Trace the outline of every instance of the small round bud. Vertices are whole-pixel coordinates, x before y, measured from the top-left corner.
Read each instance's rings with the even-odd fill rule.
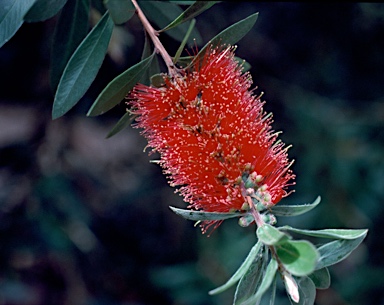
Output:
[[[248,227],[254,220],[253,216],[249,214],[248,214],[240,218],[239,219],[238,224],[243,227]]]

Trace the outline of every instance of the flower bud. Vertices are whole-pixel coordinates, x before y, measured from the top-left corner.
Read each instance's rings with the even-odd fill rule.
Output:
[[[283,279],[286,289],[287,292],[291,298],[295,303],[298,303],[300,299],[298,288],[298,286],[292,275],[286,272],[284,272],[283,275]]]

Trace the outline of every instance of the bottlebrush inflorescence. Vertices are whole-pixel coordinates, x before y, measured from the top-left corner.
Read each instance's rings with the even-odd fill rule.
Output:
[[[138,84],[131,92],[129,104],[133,113],[138,115],[136,127],[141,128],[151,147],[160,154],[160,164],[169,178],[171,186],[179,186],[179,191],[191,208],[211,212],[228,212],[244,209],[245,197],[251,194],[267,207],[274,205],[288,194],[286,189],[292,182],[295,176],[289,168],[292,163],[288,161],[286,145],[277,138],[278,134],[271,129],[272,115],[264,113],[263,106],[264,102],[250,90],[252,80],[249,73],[242,73],[242,66],[234,59],[234,47],[209,47],[203,57],[177,77],[164,76],[165,85],[160,88]],[[212,224],[219,225],[220,221],[207,221],[203,223],[203,232]]]

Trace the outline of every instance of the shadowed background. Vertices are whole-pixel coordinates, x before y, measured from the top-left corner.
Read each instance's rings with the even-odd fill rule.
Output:
[[[24,24],[17,34],[0,49],[0,304],[15,305],[61,304],[118,305],[156,305],[161,304],[190,305],[231,304],[234,290],[212,297],[207,292],[226,281],[239,265],[255,241],[254,227],[241,229],[234,220],[228,220],[208,238],[189,222],[174,215],[167,206],[186,207],[182,200],[167,183],[158,166],[148,161],[157,157],[143,152],[146,142],[131,126],[109,140],[105,136],[125,111],[124,103],[101,117],[87,118],[85,114],[97,96],[112,78],[140,60],[144,36],[140,24],[135,16],[124,26],[129,32],[115,31],[110,50],[94,83],[76,107],[63,117],[54,121],[50,119],[53,97],[49,82],[50,46],[56,18],[40,23]],[[318,292],[316,305],[345,305],[384,304],[383,249],[384,146],[384,6],[380,3],[314,4],[283,3],[221,2],[197,17],[197,26],[204,43],[227,26],[257,11],[260,17],[252,31],[238,43],[237,55],[250,63],[256,92],[264,92],[265,109],[274,113],[274,129],[284,131],[280,138],[293,145],[288,154],[296,160],[293,169],[297,176],[296,192],[284,200],[285,204],[310,202],[321,194],[322,204],[308,214],[292,219],[278,219],[280,225],[288,223],[299,228],[315,229],[331,227],[371,229],[365,242],[347,259],[331,268],[332,284],[330,289]],[[164,34],[159,37],[172,55],[177,50],[178,43]],[[276,304],[288,304],[286,296],[282,293],[277,296]]]

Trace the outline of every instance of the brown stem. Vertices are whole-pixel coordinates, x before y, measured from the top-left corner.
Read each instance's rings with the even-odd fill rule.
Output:
[[[158,33],[151,25],[139,6],[138,5],[136,0],[132,0],[132,2],[136,9],[138,16],[144,27],[146,31],[149,35],[155,47],[155,50],[160,54],[164,61],[168,69],[169,74],[173,77],[178,76],[178,73],[176,68],[173,62],[171,57],[165,49],[158,37]]]

